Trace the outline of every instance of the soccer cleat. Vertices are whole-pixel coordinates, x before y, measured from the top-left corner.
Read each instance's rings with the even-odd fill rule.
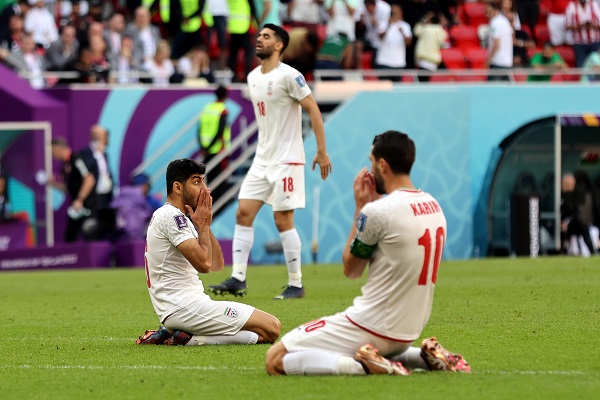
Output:
[[[283,292],[279,295],[274,297],[275,300],[289,299],[296,298],[301,298],[305,297],[305,292],[304,287],[299,287],[288,285],[289,286],[285,286],[285,288]]]
[[[177,331],[174,331],[170,338],[163,343],[166,345],[176,346],[179,345],[186,345],[191,339],[192,337],[193,336],[185,332],[176,330]]]
[[[140,336],[135,342],[137,344],[156,344],[154,345],[164,344],[165,341],[168,340],[171,334],[164,326],[159,326],[158,330],[146,330],[144,335]]]
[[[366,344],[358,350],[354,358],[357,361],[362,365],[368,375],[373,374],[399,375],[406,376],[410,375],[410,371],[403,366],[401,362],[389,360],[379,354],[378,349],[374,348],[371,344]]]
[[[445,371],[471,373],[471,369],[467,361],[459,354],[450,353],[441,346],[435,337],[424,339],[421,346],[421,355],[428,367],[433,371]]]
[[[247,294],[247,286],[246,281],[240,281],[235,278],[231,277],[218,285],[213,285],[208,287],[207,290],[212,293],[218,295],[233,294],[231,295],[243,297]]]

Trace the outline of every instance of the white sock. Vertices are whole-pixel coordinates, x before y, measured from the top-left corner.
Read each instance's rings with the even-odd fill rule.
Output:
[[[186,345],[188,346],[207,345],[217,345],[240,344],[256,344],[258,340],[258,336],[256,333],[249,331],[240,331],[234,335],[210,336],[198,336],[194,335]]]
[[[365,372],[361,364],[354,360],[353,358],[318,350],[310,350],[291,353],[286,354],[283,359],[283,364],[286,375],[365,375]]]
[[[410,369],[420,369],[429,370],[424,360],[421,356],[421,349],[417,347],[409,347],[405,352],[400,355],[393,358],[394,361],[399,361],[406,367]]]
[[[233,265],[232,272],[232,276],[240,281],[246,281],[246,274],[248,263],[249,255],[253,245],[254,239],[254,232],[253,227],[247,227],[236,224],[234,232],[232,247],[233,254],[232,255]]]
[[[293,229],[279,233],[280,235],[288,272],[288,285],[299,287],[302,287],[301,258],[301,241],[297,231],[294,227]]]

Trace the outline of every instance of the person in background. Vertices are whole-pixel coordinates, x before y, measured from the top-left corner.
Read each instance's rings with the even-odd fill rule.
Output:
[[[556,50],[550,41],[546,41],[543,46],[542,51],[532,55],[530,66],[536,71],[542,71],[549,72],[550,75],[542,75],[532,74],[528,76],[528,81],[535,82],[550,81],[552,72],[562,69],[568,68],[565,62]]]
[[[204,158],[203,163],[206,165],[220,153],[229,149],[231,140],[231,133],[228,121],[228,110],[225,102],[229,93],[225,87],[220,85],[215,91],[216,101],[210,103],[204,107],[199,116],[199,135],[200,153]],[[226,188],[226,183],[222,182],[216,189],[213,185],[214,180],[224,171],[227,165],[227,157],[215,165],[206,175],[206,183],[211,189],[211,193],[214,199],[218,199],[224,192]]]
[[[76,38],[76,30],[74,26],[68,25],[60,27],[60,39],[52,43],[45,53],[45,57],[48,70],[53,71],[69,71],[73,69],[79,55],[79,43]]]
[[[513,29],[511,23],[507,18],[500,10],[500,4],[496,1],[486,3],[486,14],[489,20],[488,50],[489,52],[487,63],[492,70],[506,70],[512,68],[513,64]],[[488,81],[504,81],[509,80],[509,76],[505,75],[494,74],[488,76]]]
[[[49,10],[46,7],[45,0],[29,0],[32,7],[27,13],[25,17],[25,30],[31,33],[36,45],[43,48],[48,48],[50,44],[59,38],[57,27],[53,17]]]
[[[8,179],[6,175],[0,173],[0,220],[10,218],[11,214],[11,210],[10,199],[8,191]]]
[[[406,54],[406,50],[412,41],[412,33],[410,25],[403,19],[403,11],[400,5],[394,4],[391,8],[391,13],[388,26],[385,31],[380,33],[381,39],[381,43],[377,52],[374,68],[385,70],[400,70],[406,68],[407,63]],[[381,76],[381,79],[395,81],[399,80],[399,76]]]
[[[51,143],[52,154],[53,158],[61,162],[62,181],[58,181],[51,177],[48,182],[52,186],[69,194],[71,203],[67,211],[68,216],[65,237],[65,242],[69,243],[77,241],[81,235],[84,222],[91,216],[92,212],[96,205],[96,195],[95,190],[96,182],[97,166],[93,161],[88,158],[82,158],[80,154],[74,153],[64,138],[54,138]]]
[[[160,40],[157,46],[155,55],[144,63],[143,69],[151,75],[151,80],[153,85],[159,87],[166,87],[169,85],[170,79],[175,73],[175,67],[170,59],[171,53],[171,48],[166,40]]]
[[[418,40],[415,47],[415,62],[419,69],[436,72],[442,60],[441,50],[448,40],[448,35],[446,31],[441,25],[438,16],[433,13],[429,13],[424,16],[422,21],[416,24],[414,28],[414,35]],[[428,82],[430,77],[423,75],[419,75],[419,81]]]
[[[0,48],[0,59],[17,71],[27,77],[32,87],[36,89],[42,89],[45,85],[45,81],[42,75],[46,70],[45,58],[37,53],[35,43],[32,36],[25,32],[21,37],[21,42],[20,47],[11,52],[3,48]]]
[[[595,51],[589,54],[584,63],[582,67],[587,73],[587,74],[581,76],[581,82],[587,82],[600,81],[600,53],[597,51]]]

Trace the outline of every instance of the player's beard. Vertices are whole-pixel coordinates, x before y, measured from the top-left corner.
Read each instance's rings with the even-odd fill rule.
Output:
[[[375,185],[375,189],[378,194],[383,195],[387,193],[385,187],[385,183],[379,172],[378,168],[373,169],[373,176]]]
[[[263,60],[268,58],[273,54],[274,50],[273,46],[266,47],[263,45],[262,49],[259,50],[257,47],[256,51],[256,55],[259,59]]]
[[[190,206],[193,210],[195,210],[197,206],[197,197],[194,197],[191,193],[187,191],[186,191],[184,187],[183,190],[182,197],[184,205],[186,205]]]

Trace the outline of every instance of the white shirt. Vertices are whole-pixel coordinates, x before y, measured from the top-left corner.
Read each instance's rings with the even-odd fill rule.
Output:
[[[138,36],[141,41],[143,45],[144,53],[144,59],[148,59],[154,56],[156,51],[156,47],[157,43],[155,41],[151,31],[150,27],[146,27],[139,31],[139,36]]]
[[[198,235],[191,220],[177,208],[167,203],[153,213],[147,233],[147,245],[145,254],[147,286],[154,309],[161,321],[176,311],[206,296],[202,282],[198,277],[198,273],[189,262],[177,248],[179,244],[190,239],[197,239]]]
[[[513,29],[509,20],[503,15],[503,14],[499,13],[491,19],[489,23],[488,49],[492,49],[495,39],[499,39],[499,48],[491,59],[490,61],[490,65],[505,67],[512,67],[513,63]]]
[[[320,8],[318,3],[314,0],[293,0],[293,8],[290,17],[291,20],[295,22],[300,22],[316,24],[321,22]]]
[[[98,181],[96,185],[96,193],[101,194],[106,194],[111,192],[113,186],[108,167],[104,154],[94,148],[95,146],[92,145],[92,149],[93,155],[97,163],[98,169]]]
[[[406,21],[396,21],[389,25],[385,35],[382,39],[376,58],[376,63],[380,65],[396,68],[402,68],[406,67],[406,45],[405,38],[411,38],[412,34],[410,26]]]
[[[324,6],[327,11],[333,5],[333,14],[327,23],[327,36],[333,36],[337,33],[345,33],[350,41],[355,41],[355,17],[349,13],[344,0],[325,0]],[[359,0],[346,0],[347,3],[356,11],[359,5]]]
[[[152,75],[153,83],[154,86],[165,87],[169,86],[169,78],[175,73],[175,69],[171,61],[167,59],[160,64],[156,64],[155,59],[148,59],[144,64],[144,69]]]
[[[47,48],[54,41],[59,39],[58,31],[52,14],[45,8],[32,7],[27,13],[25,17],[24,24],[25,31],[33,33],[31,34],[35,42],[42,45]]]
[[[247,78],[248,86],[258,126],[258,145],[254,162],[261,165],[296,164],[305,164],[304,145],[302,135],[302,110],[299,102],[312,93],[302,74],[295,69],[281,62],[278,67],[263,75],[260,66],[251,71]]]
[[[400,341],[412,341],[418,338],[429,319],[432,307],[435,281],[446,237],[446,220],[444,214],[436,200],[430,194],[417,190],[396,190],[380,200],[368,204],[363,207],[357,221],[357,239],[367,245],[377,246],[369,265],[367,282],[362,288],[362,293],[346,311],[346,315],[354,324],[384,337]]]
[[[208,0],[208,8],[212,16],[228,16],[229,14],[229,6],[227,0]]]
[[[380,34],[386,31],[388,25],[391,12],[391,6],[383,0],[377,0],[376,3],[374,13],[376,21],[375,26],[372,21],[372,17],[368,12],[363,2],[360,7],[360,14],[365,24],[366,30],[365,37],[374,48],[379,48],[381,41]]]

